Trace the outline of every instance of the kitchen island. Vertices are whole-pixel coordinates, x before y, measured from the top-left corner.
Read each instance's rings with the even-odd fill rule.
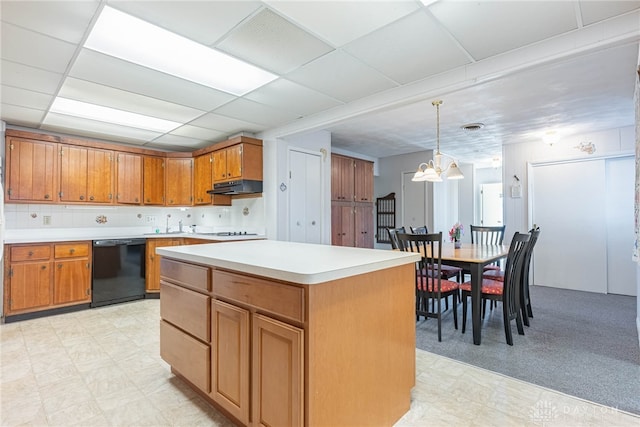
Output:
[[[243,425],[351,426],[356,425],[392,425],[409,410],[411,390],[415,380],[415,314],[414,263],[418,257],[411,253],[263,240],[158,248],[157,253],[161,256],[161,355],[172,367],[172,371],[227,415]]]

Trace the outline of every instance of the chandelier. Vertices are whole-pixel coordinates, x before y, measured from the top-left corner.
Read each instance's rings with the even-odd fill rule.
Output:
[[[440,119],[439,108],[442,103],[441,99],[432,102],[432,105],[436,107],[437,115],[437,146],[434,158],[426,163],[420,163],[417,170],[412,179],[412,181],[422,182],[420,181],[438,182],[442,182],[442,175],[446,173],[447,179],[463,179],[464,177],[453,157],[452,160],[446,167],[442,168],[442,158],[444,155],[440,151],[440,130],[439,123]]]

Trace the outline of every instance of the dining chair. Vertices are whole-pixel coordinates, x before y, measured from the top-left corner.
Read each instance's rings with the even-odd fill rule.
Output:
[[[400,233],[405,233],[406,231],[405,227],[404,226],[396,228],[388,227],[387,226],[387,230],[392,248],[393,249],[395,250],[400,249],[398,242],[398,239],[397,234]]]
[[[448,280],[452,278],[456,278],[456,280],[461,284],[461,278],[462,268],[457,267],[443,264],[441,270],[443,278]],[[416,234],[428,234],[428,228],[425,224],[425,226],[413,227],[410,226],[411,233]],[[448,309],[448,305],[446,308]]]
[[[457,302],[459,290],[459,283],[442,278],[441,267],[442,232],[427,234],[398,233],[398,238],[401,250],[421,253],[421,258],[416,264],[415,280],[416,298],[416,319],[420,320],[420,316],[437,319],[438,327],[438,341],[442,341],[441,327],[443,314],[441,300],[454,295],[452,309],[455,329],[458,329],[457,314]]]
[[[524,335],[523,321],[520,306],[520,282],[523,272],[523,268],[526,246],[530,239],[530,235],[516,232],[512,238],[505,267],[504,282],[483,278],[481,291],[483,299],[502,302],[503,320],[506,340],[508,345],[513,345],[513,340],[511,330],[511,320],[515,319],[518,332],[520,335]],[[467,312],[467,301],[471,294],[471,282],[466,282],[460,285],[463,307],[462,333],[465,333]]]
[[[520,280],[520,305],[522,313],[523,322],[525,326],[530,326],[529,317],[533,318],[529,289],[530,268],[533,251],[541,230],[538,226],[534,226],[530,231],[529,229],[530,239],[525,249],[523,264],[523,271]],[[484,271],[483,278],[500,281],[504,281],[504,270],[489,270],[491,271]]]

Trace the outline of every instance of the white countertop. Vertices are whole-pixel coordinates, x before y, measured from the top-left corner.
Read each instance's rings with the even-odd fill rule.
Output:
[[[34,229],[30,230],[26,229],[11,229],[5,230],[4,244],[54,242],[84,240],[120,239],[143,238],[177,238],[184,237],[210,240],[213,242],[224,242],[257,239],[266,239],[265,235],[248,235],[218,236],[209,234],[193,233],[150,233],[147,227],[117,227],[103,228],[92,227],[88,228],[72,228]]]
[[[156,252],[160,255],[183,261],[223,268],[289,282],[310,285],[416,262],[420,257],[416,254],[398,251],[357,248],[266,240],[247,241],[157,248]]]

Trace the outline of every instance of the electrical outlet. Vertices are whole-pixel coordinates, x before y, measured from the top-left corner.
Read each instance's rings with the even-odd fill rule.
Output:
[[[156,222],[156,218],[157,217],[148,215],[147,217],[146,215],[146,222],[149,223],[154,223]]]
[[[51,225],[51,216],[48,215],[44,215],[43,218],[43,225]]]

